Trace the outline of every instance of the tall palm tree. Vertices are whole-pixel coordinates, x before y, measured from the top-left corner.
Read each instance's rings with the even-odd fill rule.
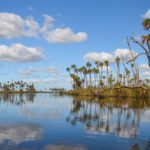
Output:
[[[106,76],[102,76],[102,77],[104,80],[105,81]]]
[[[107,85],[107,87],[109,83],[108,82],[109,82],[108,69],[109,65],[109,61],[107,60],[104,61],[107,71]]]
[[[119,82],[119,78],[120,70],[119,63],[120,65],[120,58],[117,56],[115,60],[115,61],[117,65],[117,82]]]
[[[2,83],[0,83],[0,88],[2,92]]]
[[[125,71],[126,71],[126,74],[128,86],[130,85],[130,72],[127,67]]]
[[[88,81],[87,76],[88,72],[86,67],[84,66],[83,65],[82,70],[84,76],[84,80],[86,85],[86,89],[88,86]]]
[[[76,69],[74,70],[77,76],[78,76],[79,70],[78,68],[74,68]]]
[[[143,35],[142,38],[142,44],[145,44],[146,43],[148,47],[149,51],[150,54],[150,34],[148,35]]]
[[[101,77],[100,77],[102,81],[103,68],[103,65],[105,65],[101,62],[100,61],[99,65],[101,69]]]
[[[92,71],[94,74],[95,88],[97,84],[99,80],[98,80],[97,76],[98,72],[99,72],[97,68],[93,68]]]
[[[96,61],[95,64],[97,68],[99,74],[99,78],[98,82],[100,82],[100,73],[99,66],[100,62],[98,61]]]
[[[121,85],[122,83],[122,79],[123,75],[121,74],[119,74],[120,82]]]
[[[143,24],[144,31],[145,30],[146,30],[150,29],[150,19],[148,17],[146,20],[145,18],[142,24]]]
[[[71,67],[73,70],[75,74],[76,65],[74,64],[72,64]]]
[[[91,87],[92,85],[92,75],[91,77],[93,70],[92,69],[88,69],[87,71],[89,75],[89,83]]]
[[[78,71],[80,74],[80,78],[83,79],[82,72],[83,74],[83,68],[82,67],[78,69]]]
[[[69,67],[68,67],[67,66],[66,71],[69,72],[70,75],[71,68]]]
[[[88,67],[89,71],[88,70],[89,74],[89,80],[90,86],[92,84],[91,81],[91,75],[92,71],[90,69],[92,65],[90,62],[87,62],[86,65]]]

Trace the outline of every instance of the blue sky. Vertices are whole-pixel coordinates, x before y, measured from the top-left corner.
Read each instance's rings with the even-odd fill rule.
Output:
[[[41,88],[47,88],[57,86],[69,88],[69,86],[67,74],[65,68],[73,64],[80,66],[84,65],[88,60],[96,60],[92,57],[100,56],[105,57],[100,53],[103,52],[113,54],[118,49],[127,49],[126,37],[134,33],[135,37],[145,33],[142,28],[143,15],[147,13],[150,15],[148,12],[150,8],[150,1],[148,0],[143,1],[139,0],[128,0],[124,1],[116,0],[112,1],[104,0],[40,0],[29,0],[31,1],[23,0],[13,0],[11,3],[10,0],[0,0],[1,3],[0,8],[0,25],[1,29],[0,34],[0,74],[1,82],[9,80],[17,80],[34,81]],[[137,61],[141,64],[146,64],[147,62],[145,57],[140,57]],[[137,52],[143,51],[133,44],[133,50]],[[94,51],[96,55],[92,55]],[[150,76],[150,69],[145,71],[149,71]]]

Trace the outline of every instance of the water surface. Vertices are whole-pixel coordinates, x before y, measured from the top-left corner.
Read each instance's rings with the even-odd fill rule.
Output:
[[[104,99],[98,100],[76,97],[62,96],[50,94],[25,94],[21,95],[17,94],[0,94],[0,150],[150,150],[150,100],[146,99],[145,100],[127,99]]]

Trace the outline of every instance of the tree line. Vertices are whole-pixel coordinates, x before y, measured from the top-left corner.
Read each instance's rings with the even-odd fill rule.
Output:
[[[78,68],[75,64],[73,64],[69,67],[66,68],[66,71],[70,73],[69,74],[72,80],[72,85],[73,89],[78,89],[92,87],[102,88],[105,87],[111,87],[126,86],[124,85],[131,86],[145,86],[149,85],[150,81],[150,79],[141,80],[139,76],[139,69],[138,64],[135,63],[135,61],[139,56],[144,54],[147,58],[149,67],[150,67],[150,34],[148,33],[149,34],[140,36],[140,40],[135,40],[137,39],[132,36],[130,36],[130,40],[131,39],[133,43],[138,44],[142,50],[145,52],[142,52],[135,56],[133,54],[128,38],[126,40],[130,51],[131,59],[126,63],[125,63],[123,55],[121,58],[117,56],[114,62],[113,63],[108,60],[106,60],[103,62],[95,61],[94,63],[94,67],[91,62],[87,62],[86,65]],[[150,29],[150,19],[145,19],[142,24],[144,30],[149,31]],[[115,72],[113,72],[109,69],[111,64],[113,65]],[[121,64],[123,69],[120,68]]]
[[[5,83],[0,83],[0,91],[3,92],[35,92],[36,90],[33,83],[31,84],[29,84],[23,81],[19,81],[13,82],[8,81]]]

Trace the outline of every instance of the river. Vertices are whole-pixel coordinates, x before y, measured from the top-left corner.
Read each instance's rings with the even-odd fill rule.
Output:
[[[150,150],[150,100],[146,99],[145,100],[137,99],[119,99],[109,98],[100,100],[83,97],[61,96],[54,94],[45,93],[41,94],[0,94],[0,150]]]

